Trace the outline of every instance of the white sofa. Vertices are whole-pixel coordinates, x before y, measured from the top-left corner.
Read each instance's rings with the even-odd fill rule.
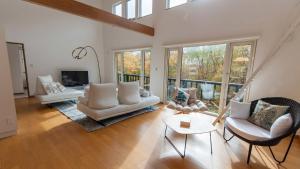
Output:
[[[49,83],[54,81],[50,75],[47,76],[38,76],[36,84],[36,91],[35,96],[39,101],[42,104],[48,104],[53,103],[66,101],[71,100],[77,100],[78,98],[79,97],[84,95],[84,92],[82,91],[70,88],[66,88],[61,92],[53,94],[47,94],[45,90],[44,91],[43,83]]]
[[[85,97],[79,97],[79,102],[77,105],[77,109],[79,110],[91,118],[97,121],[101,120],[120,115],[128,113],[148,107],[154,105],[158,104],[160,102],[160,98],[156,96],[152,95],[147,97],[140,97],[140,101],[136,103],[132,104],[123,104],[120,98],[121,97],[115,96],[117,92],[116,88],[114,93],[110,94],[110,96],[103,96],[104,100],[109,100],[109,102],[114,99],[108,98],[108,97],[112,96],[117,98],[117,104],[108,108],[100,109],[102,108],[96,109],[98,108],[91,108],[90,104],[91,100],[90,94],[92,92],[90,88],[90,90],[86,92]],[[120,85],[119,87],[119,95],[120,93]],[[105,95],[101,91],[100,94]],[[133,101],[135,99],[129,98]],[[128,93],[124,93],[129,95],[131,95]]]

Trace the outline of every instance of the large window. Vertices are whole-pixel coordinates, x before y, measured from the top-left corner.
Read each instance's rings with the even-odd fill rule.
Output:
[[[167,8],[171,8],[177,6],[187,3],[187,2],[191,0],[166,0],[167,4],[166,3]]]
[[[187,47],[171,48],[167,50],[167,61],[168,65],[167,76],[167,99],[171,99],[174,87],[189,88],[197,88],[198,90],[197,95],[198,99],[204,101],[208,107],[210,112],[218,113],[224,105],[228,104],[229,100],[235,95],[244,84],[251,69],[253,55],[253,51],[255,47],[255,41],[249,41],[251,42],[219,44]]]
[[[153,6],[152,1],[154,0],[140,0],[140,17],[146,16],[152,14],[152,10]]]
[[[126,5],[126,15],[127,19],[132,19],[136,18],[136,5],[137,7],[136,2],[136,0],[127,0]]]
[[[118,2],[114,4],[113,3],[112,10],[113,14],[117,15],[122,17],[122,2],[120,2],[122,1]]]
[[[121,4],[124,4],[125,8],[124,6],[125,11],[124,14],[127,19],[135,19],[141,17],[142,17],[153,14],[152,13],[153,7],[153,0],[122,0],[112,5],[112,13],[119,16],[123,16],[123,5]]]
[[[151,57],[151,53],[150,49],[146,49],[144,50],[132,50],[120,52],[116,52],[115,54],[116,66],[117,78],[118,82],[122,81],[124,82],[139,81],[141,86],[142,87],[149,90],[150,88],[150,69]]]

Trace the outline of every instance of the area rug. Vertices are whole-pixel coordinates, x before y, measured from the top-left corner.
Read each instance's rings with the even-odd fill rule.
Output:
[[[77,109],[77,104],[73,101],[65,101],[67,102],[53,103],[52,106],[54,107],[63,114],[73,121],[77,123],[87,131],[90,132],[100,129],[119,122],[135,116],[143,114],[148,112],[152,112],[159,109],[159,107],[155,106],[150,106],[146,108],[136,111],[122,115],[103,120],[100,121],[96,121],[88,117],[83,113]]]

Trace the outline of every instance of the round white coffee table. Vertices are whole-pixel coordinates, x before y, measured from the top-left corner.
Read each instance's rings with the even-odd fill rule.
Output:
[[[179,114],[170,116],[163,120],[166,126],[165,131],[165,138],[178,153],[183,159],[185,157],[186,147],[188,135],[208,133],[210,137],[210,141],[211,155],[212,153],[212,142],[211,133],[215,131],[216,131],[216,128],[211,124],[213,123],[204,116],[209,116],[207,115],[199,113],[192,113],[188,114]],[[185,135],[185,139],[184,150],[183,154],[182,154],[167,135],[167,129],[169,128],[179,134],[184,135]],[[190,123],[190,127],[186,128],[185,127],[181,127],[180,122],[181,121],[189,121]]]

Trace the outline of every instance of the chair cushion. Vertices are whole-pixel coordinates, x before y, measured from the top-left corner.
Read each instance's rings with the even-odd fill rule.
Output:
[[[277,137],[282,136],[286,132],[292,127],[293,121],[292,117],[290,113],[283,115],[276,120],[271,127],[270,133],[272,137]]]
[[[251,103],[246,103],[235,101],[231,100],[233,101],[230,101],[230,105],[231,111],[230,117],[235,118],[242,119],[246,120],[245,119],[249,118],[250,113],[250,109]]]
[[[247,120],[250,122],[265,129],[270,130],[271,127],[275,120],[285,113],[289,107],[289,106],[272,105],[272,104],[259,100],[257,103],[254,111],[250,118]]]
[[[89,94],[88,105],[90,108],[97,109],[105,109],[114,107],[118,105],[118,102],[116,90],[116,85],[111,83],[107,83],[109,84],[91,84],[90,87]]]
[[[131,104],[136,104],[140,102],[141,100],[139,89],[139,81],[134,81],[136,82],[120,82],[118,86],[118,97],[120,104],[126,104],[130,105]]]
[[[249,121],[242,119],[237,119],[229,117],[227,117],[225,123],[226,126],[230,128],[233,132],[242,137],[248,140],[253,141],[260,141],[269,140],[271,137],[270,132],[267,130],[249,122]]]

